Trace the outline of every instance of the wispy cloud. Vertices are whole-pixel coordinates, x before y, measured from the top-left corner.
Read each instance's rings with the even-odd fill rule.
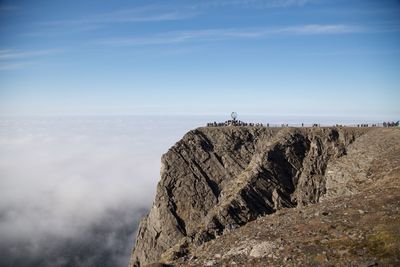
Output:
[[[96,28],[96,26],[114,23],[145,22],[170,21],[177,20],[182,20],[192,18],[199,14],[199,8],[227,7],[232,6],[236,6],[254,8],[274,8],[281,7],[302,6],[311,3],[317,2],[320,0],[237,0],[219,0],[215,1],[202,1],[201,3],[192,5],[183,5],[178,8],[171,8],[167,5],[164,4],[144,6],[132,8],[128,8],[97,14],[90,15],[83,18],[78,18],[50,21],[39,23],[48,26],[84,26],[90,29]]]
[[[232,39],[241,39],[262,38],[277,35],[309,35],[332,34],[341,34],[359,32],[365,31],[362,27],[338,24],[332,25],[327,25],[314,24],[308,25],[283,27],[263,28],[244,28],[222,29],[210,29],[190,31],[174,31],[139,37],[127,38],[119,38],[100,40],[97,42],[101,44],[126,46],[137,45],[147,45],[168,44],[181,43],[193,41],[218,41]]]
[[[6,49],[8,50],[0,50],[0,60],[17,59],[23,59],[28,58],[41,56],[54,54],[58,53],[62,50],[52,49],[43,50],[29,51],[21,51]]]
[[[105,13],[90,15],[83,18],[68,19],[64,20],[49,21],[40,23],[40,24],[48,26],[84,26],[92,29],[102,25],[114,23],[148,22],[180,20],[190,18],[196,14],[192,11],[192,12],[180,10],[171,9],[163,6],[145,6],[143,7],[133,8],[117,10]]]
[[[367,49],[359,49],[355,50],[353,49],[349,49],[347,50],[327,51],[318,51],[301,54],[301,56],[307,56],[305,57],[314,56],[320,56],[324,57],[329,56],[340,56],[359,55],[383,56],[392,55],[394,56],[397,55],[397,57],[400,53],[400,49],[377,50]]]
[[[144,6],[132,7],[110,11],[104,13],[90,14],[83,17],[68,18],[58,20],[46,21],[38,23],[46,31],[38,31],[25,34],[30,36],[45,35],[58,35],[62,34],[97,30],[109,25],[125,23],[154,22],[174,21],[190,19],[202,14],[207,13],[207,9],[220,8],[227,8],[231,7],[250,8],[260,9],[265,8],[279,8],[301,6],[312,3],[318,2],[321,0],[217,0],[215,1],[200,1],[196,4],[190,3],[184,3],[178,6],[168,5],[164,3]],[[59,31],[61,27],[63,30]]]
[[[203,1],[193,7],[203,7],[207,8],[218,7],[225,7],[234,6],[250,8],[279,8],[294,7],[298,7],[313,3],[319,2],[319,0],[217,0],[215,1]]]
[[[6,49],[2,49],[4,50],[0,50],[0,70],[9,70],[22,69],[28,66],[33,65],[32,59],[35,58],[59,53],[63,50],[57,49],[35,50],[24,51],[18,50]]]

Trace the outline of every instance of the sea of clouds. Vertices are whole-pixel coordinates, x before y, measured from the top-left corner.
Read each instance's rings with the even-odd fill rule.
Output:
[[[189,130],[213,121],[224,121],[226,117],[213,117],[187,116],[171,117],[149,116],[129,116],[81,117],[38,117],[0,118],[0,249],[1,253],[0,266],[127,266],[138,223],[151,206],[159,177],[160,157],[164,153]],[[245,117],[245,121],[261,122],[276,125],[283,123],[334,123],[336,119],[279,117],[269,118],[255,118]]]
[[[127,266],[138,222],[151,205],[159,177],[160,157],[164,153],[190,129],[203,123],[201,118],[173,117],[128,117],[48,117],[0,118],[0,249],[1,253],[0,266]]]

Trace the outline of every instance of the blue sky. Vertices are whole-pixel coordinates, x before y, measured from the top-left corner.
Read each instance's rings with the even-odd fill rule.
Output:
[[[392,120],[400,118],[400,1],[374,0],[287,0],[143,1],[91,1],[51,1],[0,1],[0,115],[84,115],[177,114],[226,114],[233,110],[241,114],[280,115],[362,116]]]

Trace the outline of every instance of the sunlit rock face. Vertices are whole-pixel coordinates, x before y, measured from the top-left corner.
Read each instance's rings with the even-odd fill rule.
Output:
[[[158,185],[156,197],[149,213],[142,221],[138,232],[136,244],[131,257],[130,266],[141,266],[152,263],[186,256],[188,246],[200,245],[221,235],[225,232],[239,227],[261,216],[272,213],[284,207],[288,208],[317,202],[326,192],[326,185],[331,186],[332,182],[326,180],[326,170],[329,163],[345,155],[350,144],[369,130],[367,129],[341,128],[288,128],[242,127],[228,126],[230,127],[208,127],[195,129],[189,132],[163,155],[162,160],[161,178]]]

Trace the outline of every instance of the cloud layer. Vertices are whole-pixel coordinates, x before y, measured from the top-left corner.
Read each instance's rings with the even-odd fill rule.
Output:
[[[158,118],[130,117],[65,117],[63,118],[50,118],[0,119],[0,248],[2,252],[0,266],[101,266],[126,266],[133,243],[134,233],[139,220],[151,205],[159,175],[160,156],[194,124],[190,121],[162,120]]]

